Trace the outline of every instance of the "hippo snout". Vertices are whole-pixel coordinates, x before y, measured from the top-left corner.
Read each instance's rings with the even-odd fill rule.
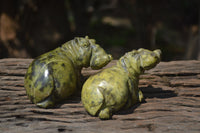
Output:
[[[112,55],[108,54],[101,56],[96,56],[91,60],[90,67],[93,69],[99,69],[103,67],[109,63],[113,58]]]
[[[108,60],[111,61],[113,59],[112,55],[109,54],[108,56]]]
[[[153,51],[156,55],[157,59],[156,57],[157,60],[157,63],[159,63],[161,58],[161,52],[162,54],[161,50],[158,49]]]
[[[161,55],[161,50],[158,49],[153,51],[159,59]]]

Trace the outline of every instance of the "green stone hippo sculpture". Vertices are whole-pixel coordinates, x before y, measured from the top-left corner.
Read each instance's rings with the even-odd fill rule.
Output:
[[[47,108],[54,107],[58,103],[66,99],[72,95],[79,88],[81,88],[80,83],[81,68],[85,67],[89,67],[89,66],[93,69],[100,69],[112,60],[112,56],[108,54],[97,44],[96,44],[94,39],[90,39],[86,36],[85,38],[80,37],[76,37],[72,40],[67,42],[61,46],[36,58],[30,65],[25,76],[24,85],[28,96],[30,100],[38,106],[43,108]]]
[[[101,119],[110,119],[113,113],[123,108],[128,108],[132,106],[138,102],[142,102],[143,98],[143,92],[138,88],[139,80],[139,75],[150,69],[156,66],[160,61],[160,57],[161,51],[157,50],[151,51],[140,48],[142,49],[132,51],[127,53],[118,60],[117,64],[109,68],[105,69],[101,72],[89,77],[84,84],[82,90],[81,95],[81,99],[84,106],[87,112],[93,116],[97,116]]]

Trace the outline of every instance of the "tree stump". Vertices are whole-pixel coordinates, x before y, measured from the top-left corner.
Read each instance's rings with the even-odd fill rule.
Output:
[[[80,99],[80,95],[75,96],[70,99],[63,102],[58,108],[50,109],[45,109],[39,108],[30,102],[26,95],[24,87],[24,76],[28,67],[32,60],[33,59],[23,59],[9,58],[7,59],[0,59],[0,132],[9,133],[25,133],[29,132],[33,133],[38,132],[46,133],[67,132],[78,132],[82,133],[87,132],[118,133],[131,132],[129,133],[138,132],[174,132],[191,132],[195,133],[200,132],[200,61],[181,61],[161,62],[156,68],[152,69],[141,76],[139,86],[143,92],[145,97],[145,102],[137,105],[129,109],[120,111],[114,114],[112,120],[100,120],[99,118],[90,116],[84,109]],[[82,74],[87,77],[88,76],[96,73],[102,70],[92,70],[89,68],[83,69]],[[111,66],[117,62],[113,61],[106,66],[107,67]]]

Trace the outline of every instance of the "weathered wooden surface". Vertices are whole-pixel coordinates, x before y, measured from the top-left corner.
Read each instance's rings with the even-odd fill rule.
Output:
[[[169,132],[173,133],[178,132],[191,132],[196,133],[200,132],[200,61],[184,61],[162,62],[155,68],[141,76],[140,86],[146,98],[146,102],[127,110],[120,111],[114,115],[112,120],[102,121],[87,114],[87,113],[82,106],[79,95],[65,102],[59,107],[55,109],[42,109],[37,107],[28,100],[23,84],[24,75],[29,64],[33,60],[29,59],[1,59],[0,62],[0,132],[7,133],[25,133],[29,132],[33,133],[38,132],[46,133],[67,132],[93,132],[97,133],[100,132],[104,133],[113,132],[113,133],[118,132],[124,133],[125,132]],[[93,71],[89,69],[84,69],[82,73],[86,76],[93,74],[98,71]],[[114,64],[116,62],[111,62],[109,66]]]

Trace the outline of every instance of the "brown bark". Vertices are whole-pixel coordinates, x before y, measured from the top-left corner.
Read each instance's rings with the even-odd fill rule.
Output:
[[[138,104],[127,110],[123,110],[114,114],[113,119],[104,121],[98,119],[87,114],[80,101],[80,96],[76,96],[71,99],[66,101],[57,108],[53,109],[41,109],[32,104],[27,97],[23,85],[24,75],[29,64],[31,63],[32,59],[18,59],[12,58],[8,59],[0,59],[0,131],[4,132],[21,133],[28,132],[59,132],[126,132],[193,132],[200,132],[200,61],[182,61],[162,62],[155,68],[145,73],[141,78],[139,87],[141,88],[144,93],[146,103]],[[82,71],[84,76],[88,76],[98,72],[89,68]],[[112,66],[116,61],[112,61],[107,67]]]

